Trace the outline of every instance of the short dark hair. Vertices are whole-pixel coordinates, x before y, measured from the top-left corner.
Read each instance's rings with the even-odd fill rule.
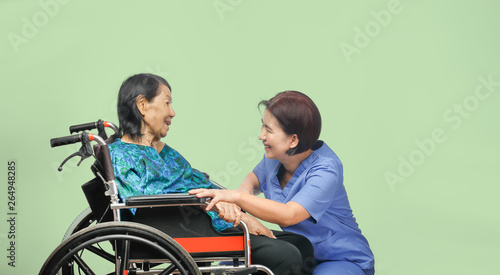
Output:
[[[134,141],[142,137],[141,129],[143,122],[143,118],[136,105],[136,100],[139,95],[143,95],[145,99],[149,102],[160,93],[159,85],[165,85],[171,90],[169,83],[162,77],[152,74],[141,73],[131,76],[123,82],[120,88],[118,96],[117,109],[121,135],[129,135]]]
[[[321,130],[321,116],[317,107],[313,101],[306,95],[297,91],[285,91],[279,93],[271,99],[261,101],[258,106],[264,105],[269,112],[277,119],[282,130],[288,135],[297,134],[300,143],[295,147],[288,150],[287,154],[291,156],[305,151],[311,149],[318,140]]]

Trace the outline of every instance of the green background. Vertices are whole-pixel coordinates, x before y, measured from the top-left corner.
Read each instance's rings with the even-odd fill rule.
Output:
[[[307,93],[317,104],[323,116],[322,139],[334,149],[344,163],[345,184],[354,213],[375,254],[377,274],[499,274],[500,242],[499,195],[500,101],[499,1],[254,1],[235,0],[179,1],[39,1],[1,0],[0,5],[1,148],[0,207],[0,274],[35,274],[53,249],[60,243],[65,230],[87,204],[79,186],[91,178],[90,159],[77,168],[77,160],[71,160],[61,173],[55,170],[65,157],[79,148],[75,145],[51,149],[49,138],[68,135],[68,125],[94,121],[100,118],[116,122],[116,96],[122,81],[130,75],[141,72],[156,73],[166,78],[172,86],[176,115],[165,142],[178,150],[198,169],[211,173],[212,177],[230,188],[235,188],[264,154],[257,137],[260,129],[260,114],[256,103],[284,90],[293,89]],[[17,160],[16,204],[16,268],[8,267],[7,164],[9,160]],[[487,87],[480,81],[481,77],[491,84]]]

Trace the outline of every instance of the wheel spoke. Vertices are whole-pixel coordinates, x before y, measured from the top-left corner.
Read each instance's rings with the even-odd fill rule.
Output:
[[[89,275],[95,275],[95,274],[92,270],[80,256],[75,254],[73,257],[74,260],[77,265],[78,265],[79,269],[80,270],[84,272],[84,274]]]
[[[116,266],[119,267],[119,273],[117,274],[124,274],[124,272],[127,268],[129,259],[130,245],[130,240],[123,240],[121,243],[121,253],[119,254],[121,257],[120,262],[119,260],[119,265]]]
[[[113,255],[101,248],[98,248],[94,246],[90,246],[85,249],[97,255],[110,262],[110,263],[114,263],[115,261],[115,256]]]
[[[159,275],[167,275],[171,273],[175,270],[176,266],[172,264],[169,266],[160,273]]]

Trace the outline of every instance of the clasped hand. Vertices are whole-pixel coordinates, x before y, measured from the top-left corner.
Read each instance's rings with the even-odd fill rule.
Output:
[[[219,217],[225,221],[230,223],[233,222],[235,227],[239,225],[242,218],[242,216],[243,212],[242,212],[240,207],[233,203],[229,203],[220,201],[214,205],[217,210],[218,214]],[[208,211],[212,208],[209,209],[207,205],[205,211]]]
[[[271,230],[266,227],[255,218],[242,212],[240,207],[235,204],[240,195],[239,191],[233,190],[205,189],[195,189],[188,192],[192,195],[195,194],[200,198],[205,197],[212,198],[204,210],[208,211],[215,206],[219,211],[219,216],[227,222],[235,222],[234,226],[240,225],[239,224],[242,219],[246,223],[251,234],[258,235],[264,235],[272,238],[276,238]],[[223,212],[221,213],[221,208]]]

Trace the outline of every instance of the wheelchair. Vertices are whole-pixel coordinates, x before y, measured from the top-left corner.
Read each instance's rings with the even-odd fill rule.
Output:
[[[51,139],[51,147],[82,143],[80,150],[66,158],[59,167],[59,172],[68,160],[77,156],[81,157],[79,164],[86,158],[95,157],[95,162],[90,166],[95,178],[83,184],[82,188],[89,205],[74,221],[67,230],[60,245],[56,247],[43,264],[39,274],[44,275],[103,274],[128,275],[141,274],[252,274],[259,271],[268,274],[274,274],[266,266],[250,264],[250,237],[247,226],[241,221],[241,231],[226,233],[217,232],[212,226],[210,217],[200,206],[208,205],[207,199],[187,194],[167,194],[130,197],[121,202],[119,198],[108,147],[119,135],[118,128],[112,123],[99,120],[95,122],[70,126],[70,136]],[[115,133],[108,138],[105,128],[111,128]],[[136,208],[136,215],[121,210]],[[98,134],[90,133],[93,129],[98,129]],[[91,142],[98,143],[91,147]]]

